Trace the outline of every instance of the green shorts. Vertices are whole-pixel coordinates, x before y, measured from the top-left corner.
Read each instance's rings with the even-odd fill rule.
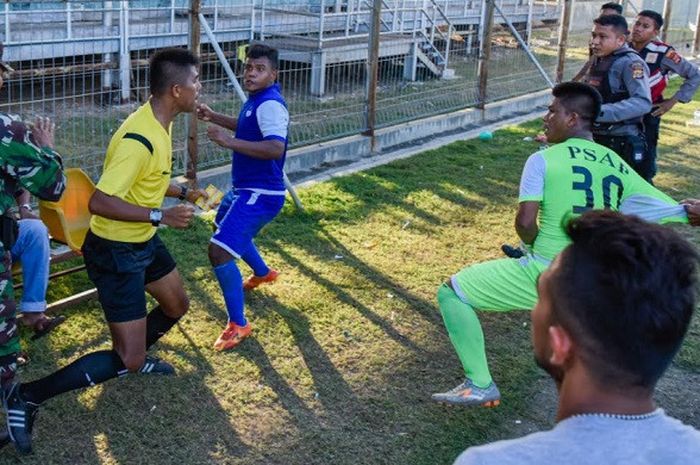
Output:
[[[549,265],[548,261],[529,255],[518,259],[506,258],[480,263],[463,269],[451,278],[452,287],[460,299],[477,309],[502,311],[515,310],[529,310],[533,308],[537,300],[536,282],[538,277]]]

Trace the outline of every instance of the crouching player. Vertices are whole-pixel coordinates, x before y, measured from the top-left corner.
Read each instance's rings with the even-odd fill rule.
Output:
[[[515,222],[516,231],[528,250],[521,259],[507,258],[469,266],[456,274],[438,289],[438,302],[451,341],[463,366],[466,377],[465,381],[450,391],[432,395],[434,400],[453,404],[494,406],[500,402],[500,393],[490,374],[485,353],[484,337],[475,310],[506,311],[520,309],[531,310],[537,301],[536,283],[539,276],[570,242],[561,222],[569,216],[576,216],[593,209],[608,209],[638,216],[650,222],[689,222],[684,207],[645,181],[613,151],[593,142],[591,127],[601,107],[601,96],[594,88],[582,83],[562,83],[553,89],[553,100],[543,121],[547,140],[556,145],[531,155],[525,164],[520,184],[519,205]]]

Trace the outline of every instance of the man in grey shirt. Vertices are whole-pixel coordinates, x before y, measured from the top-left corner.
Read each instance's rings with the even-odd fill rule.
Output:
[[[694,247],[669,228],[648,223],[640,219],[609,211],[591,211],[570,222],[566,230],[572,242],[539,277],[538,301],[532,312],[532,337],[536,362],[555,379],[559,393],[557,424],[552,430],[469,449],[457,458],[456,465],[492,464],[568,464],[652,464],[669,465],[698,463],[700,455],[700,432],[666,415],[653,401],[654,388],[681,345],[697,303],[698,255]]]
[[[603,98],[603,105],[597,119],[593,132],[595,142],[608,147],[619,155],[644,178],[650,180],[650,169],[645,159],[646,145],[643,130],[642,117],[651,110],[651,98],[648,67],[637,53],[627,45],[628,24],[621,15],[606,15],[595,19],[590,43],[591,51],[596,58],[582,81],[596,88]]]

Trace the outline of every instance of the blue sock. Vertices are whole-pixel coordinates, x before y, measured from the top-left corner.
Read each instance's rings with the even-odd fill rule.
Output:
[[[252,240],[246,250],[241,254],[241,258],[253,269],[254,275],[259,277],[266,276],[270,270],[259,253]]]
[[[241,326],[245,326],[247,321],[244,315],[244,296],[242,284],[242,275],[234,260],[231,260],[214,268],[214,272],[216,276],[223,294],[228,313],[229,321]]]

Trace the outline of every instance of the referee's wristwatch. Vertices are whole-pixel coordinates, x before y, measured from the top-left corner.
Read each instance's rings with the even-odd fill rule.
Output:
[[[152,210],[151,208],[149,215],[149,219],[152,225],[156,227],[158,227],[160,224],[162,220],[163,214],[162,210],[157,208],[153,208]]]

